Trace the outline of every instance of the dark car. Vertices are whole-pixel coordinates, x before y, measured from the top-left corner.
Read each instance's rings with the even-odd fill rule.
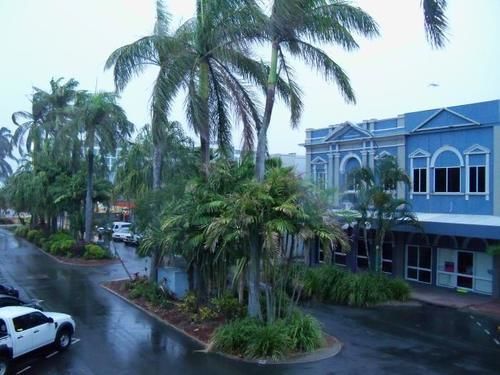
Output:
[[[19,293],[18,290],[9,285],[1,284],[0,285],[0,294],[3,295],[7,295],[17,297],[19,297]]]
[[[40,305],[42,301],[40,300],[24,301],[18,298],[13,296],[5,295],[0,294],[0,308],[10,306],[21,306],[30,307],[43,311],[43,309]]]

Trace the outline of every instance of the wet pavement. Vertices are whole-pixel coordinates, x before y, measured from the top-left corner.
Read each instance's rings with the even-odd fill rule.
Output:
[[[42,299],[47,310],[67,312],[75,318],[77,326],[76,338],[81,339],[66,352],[45,358],[52,353],[45,353],[16,362],[17,371],[27,370],[22,374],[183,374],[374,374],[498,374],[500,370],[500,334],[497,330],[500,321],[451,309],[427,305],[406,307],[389,306],[370,309],[353,309],[345,307],[318,305],[305,308],[323,322],[326,332],[339,338],[345,344],[339,356],[315,363],[287,366],[263,366],[241,363],[215,355],[196,352],[198,346],[185,337],[101,288],[99,284],[103,281],[127,277],[121,264],[92,267],[73,266],[60,264],[25,241],[14,238],[10,232],[0,229],[0,281],[19,287],[22,297]],[[135,257],[135,249],[117,243],[116,247],[131,272],[145,272],[146,260]]]

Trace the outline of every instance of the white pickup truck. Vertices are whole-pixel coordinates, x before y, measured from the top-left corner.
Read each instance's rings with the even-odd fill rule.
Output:
[[[65,350],[70,346],[73,334],[75,330],[75,323],[71,316],[66,314],[51,312],[42,312],[33,308],[17,306],[0,307],[0,375],[4,375],[8,373],[9,365],[13,359],[42,347],[53,344],[60,350]]]

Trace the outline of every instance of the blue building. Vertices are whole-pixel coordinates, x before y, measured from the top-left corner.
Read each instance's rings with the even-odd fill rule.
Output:
[[[485,252],[487,248],[500,244],[500,100],[493,101],[413,112],[382,120],[367,120],[360,123],[345,122],[320,129],[306,129],[306,174],[320,187],[336,189],[334,208],[349,209],[356,187],[349,177],[351,171],[362,166],[374,167],[377,159],[390,155],[396,158],[400,167],[404,168],[411,180],[410,189],[398,185],[396,194],[410,202],[425,232],[408,228],[397,228],[388,237],[383,249],[382,263],[384,271],[415,282],[451,288],[462,288],[474,292],[500,297],[498,274],[500,270],[500,256],[492,256]],[[334,252],[332,259],[339,265],[348,267],[354,270],[366,268],[367,258],[363,239],[356,238],[349,254]],[[317,260],[322,260],[321,248]]]

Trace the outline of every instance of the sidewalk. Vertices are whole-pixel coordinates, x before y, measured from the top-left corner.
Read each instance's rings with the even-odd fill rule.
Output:
[[[493,317],[500,318],[500,301],[491,299],[491,297],[472,293],[462,293],[458,292],[454,289],[439,288],[437,287],[411,284],[412,289],[411,298],[415,300],[435,305],[449,307],[459,309],[469,309],[479,313],[489,315]]]

